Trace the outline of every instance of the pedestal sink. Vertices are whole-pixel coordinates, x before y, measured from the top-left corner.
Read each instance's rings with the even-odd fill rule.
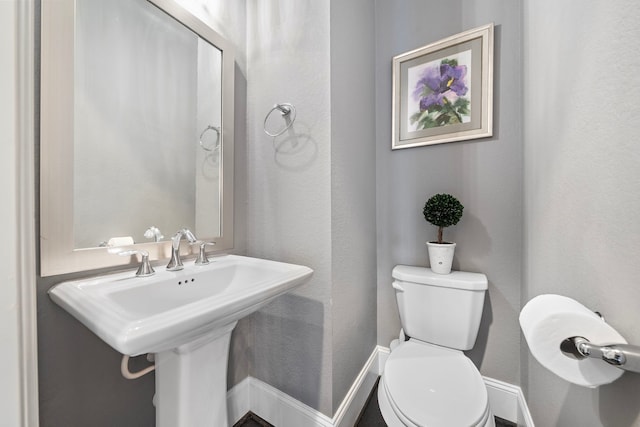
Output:
[[[203,266],[186,265],[184,270],[173,272],[163,270],[150,277],[139,278],[128,272],[60,283],[49,290],[50,298],[67,311],[117,351],[132,356],[148,353],[156,353],[156,426],[164,427],[228,426],[226,403],[226,374],[230,335],[238,320],[265,305],[278,296],[305,282],[314,273],[310,268],[298,265],[232,255],[225,255],[214,259],[211,264]]]

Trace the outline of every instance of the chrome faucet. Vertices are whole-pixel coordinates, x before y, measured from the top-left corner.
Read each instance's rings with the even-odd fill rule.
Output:
[[[184,236],[189,243],[195,243],[197,240],[194,234],[189,230],[189,229],[185,228],[180,230],[171,238],[172,244],[172,249],[171,258],[166,268],[167,270],[172,271],[182,270],[184,268],[180,256],[179,252],[180,248],[180,242]]]

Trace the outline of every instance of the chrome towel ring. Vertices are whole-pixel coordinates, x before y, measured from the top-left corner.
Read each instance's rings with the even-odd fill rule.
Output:
[[[203,150],[208,151],[212,151],[218,148],[221,134],[220,127],[212,126],[213,125],[208,125],[202,132],[200,135],[199,139],[199,143]],[[207,147],[203,142],[203,138],[206,132],[210,131],[208,130],[212,130],[217,133],[216,134],[216,139],[213,145],[214,146]]]
[[[296,116],[296,109],[292,104],[288,103],[283,103],[281,104],[275,104],[273,108],[269,110],[264,120],[264,132],[268,135],[272,137],[276,137],[281,135],[287,130],[291,127],[295,120]],[[279,111],[282,117],[285,118],[286,123],[284,127],[278,131],[273,133],[268,131],[266,127],[267,121],[272,113],[276,111]]]

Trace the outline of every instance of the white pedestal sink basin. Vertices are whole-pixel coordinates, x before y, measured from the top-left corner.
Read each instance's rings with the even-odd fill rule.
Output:
[[[212,263],[204,266],[186,265],[184,270],[171,272],[164,269],[149,277],[135,277],[132,271],[61,283],[48,290],[51,299],[66,310],[117,351],[132,356],[156,352],[156,426],[163,427],[227,426],[226,405],[226,373],[230,334],[239,319],[257,310],[280,295],[305,282],[313,273],[312,269],[303,266],[232,255],[213,258]]]

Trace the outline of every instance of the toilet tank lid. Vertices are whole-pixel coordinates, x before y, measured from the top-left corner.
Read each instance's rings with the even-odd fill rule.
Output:
[[[428,285],[469,290],[485,290],[489,287],[487,278],[484,274],[480,273],[457,271],[453,271],[449,274],[445,275],[435,273],[429,268],[413,266],[399,265],[393,268],[392,274],[393,278],[402,281]]]

